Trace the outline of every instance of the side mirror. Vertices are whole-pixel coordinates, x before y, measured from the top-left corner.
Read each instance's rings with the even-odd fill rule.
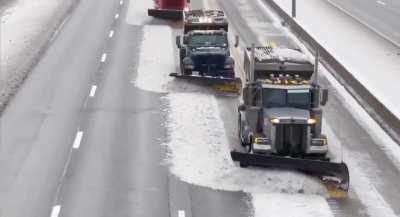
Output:
[[[327,104],[328,100],[328,89],[324,89],[322,90],[321,105],[324,106]]]
[[[238,110],[241,111],[245,111],[246,109],[246,105],[245,104],[241,104],[240,106],[239,104]]]
[[[179,49],[182,47],[181,42],[181,36],[176,36],[176,44]]]
[[[235,35],[235,42],[234,47],[238,47],[239,46],[239,42],[240,40],[238,35]]]

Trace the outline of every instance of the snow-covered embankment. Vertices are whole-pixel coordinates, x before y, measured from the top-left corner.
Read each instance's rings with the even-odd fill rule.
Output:
[[[11,96],[16,92],[31,69],[38,60],[47,47],[52,37],[64,20],[68,13],[72,10],[74,6],[79,0],[19,0],[12,4],[3,13],[1,19],[1,59],[0,82],[0,110],[3,110]]]

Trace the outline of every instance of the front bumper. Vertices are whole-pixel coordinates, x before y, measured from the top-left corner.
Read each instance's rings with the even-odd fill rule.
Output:
[[[253,143],[253,152],[256,153],[272,153],[272,146],[267,144],[257,144]]]
[[[311,140],[311,144],[307,147],[306,153],[309,154],[326,154],[328,152],[328,148],[327,141],[325,138],[321,139],[317,139],[315,138]]]

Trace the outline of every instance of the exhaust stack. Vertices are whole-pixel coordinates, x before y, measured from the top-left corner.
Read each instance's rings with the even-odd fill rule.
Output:
[[[251,47],[251,54],[250,69],[250,73],[249,75],[250,81],[248,82],[253,83],[255,82],[255,44],[253,43]]]

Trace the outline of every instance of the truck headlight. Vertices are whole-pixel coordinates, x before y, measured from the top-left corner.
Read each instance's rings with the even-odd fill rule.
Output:
[[[226,69],[233,69],[234,67],[234,65],[232,64],[225,64],[224,67]]]
[[[312,139],[312,145],[315,146],[324,146],[328,144],[328,142],[326,138],[322,139]]]
[[[309,124],[316,124],[316,119],[310,118],[312,119],[308,119],[307,122]]]
[[[267,138],[257,137],[256,139],[255,137],[254,143],[257,144],[269,144],[270,142],[271,141]]]
[[[276,118],[273,118],[269,121],[271,121],[271,123],[275,124],[279,124],[280,123],[280,119]]]

